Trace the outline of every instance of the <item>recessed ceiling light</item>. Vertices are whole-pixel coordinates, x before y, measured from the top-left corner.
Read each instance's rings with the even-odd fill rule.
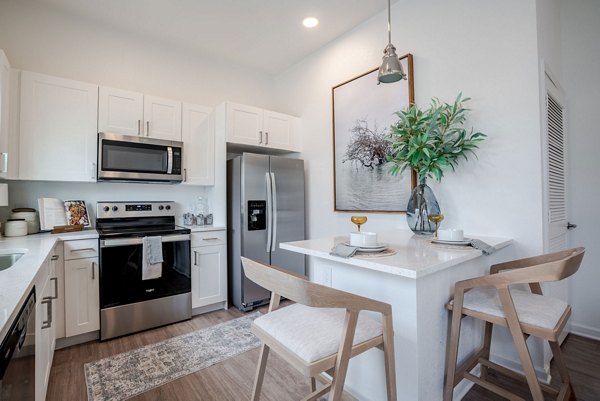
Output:
[[[308,28],[312,28],[318,25],[319,21],[317,18],[311,17],[307,17],[302,22],[304,26]]]

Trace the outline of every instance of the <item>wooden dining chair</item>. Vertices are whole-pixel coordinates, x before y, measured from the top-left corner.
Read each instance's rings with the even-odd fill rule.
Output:
[[[559,339],[571,313],[571,307],[561,300],[543,295],[540,283],[561,280],[570,276],[577,271],[584,255],[584,248],[580,247],[558,252],[512,261],[491,266],[490,275],[461,281],[455,283],[454,298],[446,305],[452,314],[447,356],[444,401],[451,401],[453,397],[453,389],[463,379],[467,379],[510,400],[525,400],[487,380],[487,373],[490,368],[527,383],[534,401],[544,401],[542,390],[556,396],[557,400],[576,400],[566,366],[560,348]],[[562,382],[559,390],[538,381],[526,342],[530,335],[541,338],[549,342]],[[493,324],[507,326],[514,341],[525,375],[518,374],[489,360]],[[461,321],[464,316],[469,316],[485,321],[485,325],[482,348],[457,368],[457,358]],[[469,372],[480,363],[482,374],[478,377]],[[529,291],[508,287],[517,284],[529,284]]]
[[[329,401],[337,401],[341,399],[349,359],[373,347],[383,348],[387,389],[387,401],[396,401],[396,383],[392,317],[391,305],[385,303],[310,282],[305,276],[297,275],[279,268],[262,264],[246,258],[241,257],[246,276],[257,284],[271,291],[271,300],[268,313],[256,319],[252,325],[252,331],[262,342],[251,401],[259,401],[269,353],[271,349],[310,379],[311,391],[302,401],[314,401],[329,392]],[[382,322],[358,314],[362,310],[377,312],[382,315]],[[294,301],[294,304],[279,309],[280,297]],[[322,389],[316,390],[316,377],[328,383]],[[332,381],[323,376],[323,371],[332,375]]]

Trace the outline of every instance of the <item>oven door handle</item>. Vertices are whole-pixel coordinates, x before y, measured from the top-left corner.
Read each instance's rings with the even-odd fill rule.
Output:
[[[103,248],[122,246],[143,244],[143,237],[131,237],[133,238],[128,238],[100,240],[100,247]],[[191,235],[189,234],[180,234],[176,235],[169,235],[161,237],[163,243],[169,242],[190,241]]]

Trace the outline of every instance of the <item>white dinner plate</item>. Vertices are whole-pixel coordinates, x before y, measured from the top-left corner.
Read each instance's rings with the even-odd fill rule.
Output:
[[[374,246],[361,246],[357,247],[359,251],[364,252],[369,252],[367,251],[376,252],[386,249],[387,249],[388,245],[386,244],[378,244]],[[342,244],[349,246],[353,246],[355,245],[351,245],[349,241],[347,241]]]
[[[448,245],[470,245],[471,243],[471,239],[465,238],[465,239],[458,241],[443,240],[437,239],[433,239],[432,242],[433,243]]]

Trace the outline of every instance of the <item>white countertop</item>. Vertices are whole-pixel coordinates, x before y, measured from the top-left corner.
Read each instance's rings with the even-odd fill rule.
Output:
[[[12,321],[25,297],[29,294],[35,277],[42,264],[53,248],[57,241],[99,238],[96,229],[87,229],[83,231],[59,234],[44,233],[18,237],[0,237],[0,253],[13,252],[25,253],[12,267],[0,272],[0,340],[9,328],[7,323]]]
[[[195,225],[191,226],[182,226],[190,229],[192,233],[197,232],[221,231],[226,230],[226,226],[214,226],[210,225],[198,226]]]
[[[378,233],[378,241],[397,252],[393,255],[387,256],[360,255],[349,258],[334,256],[330,254],[332,248],[337,244],[349,240],[349,235],[343,236],[283,243],[280,244],[280,248],[291,251],[386,273],[417,279],[458,264],[481,256],[482,252],[471,247],[433,244],[431,238],[416,236],[410,230],[395,230],[391,231]],[[476,235],[464,235],[468,238],[477,238],[499,249],[512,243],[511,239],[489,237]]]

